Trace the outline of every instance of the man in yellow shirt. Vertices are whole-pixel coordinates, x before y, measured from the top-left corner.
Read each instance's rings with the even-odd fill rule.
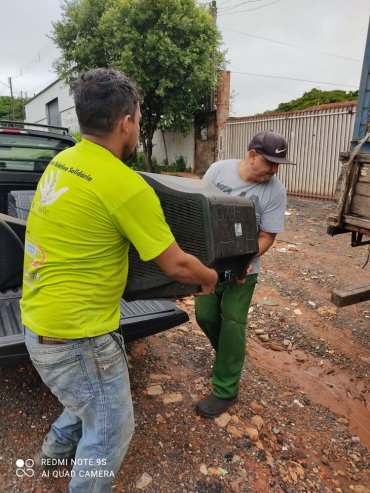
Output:
[[[123,74],[115,70],[95,69],[85,73],[71,85],[82,135],[82,142],[58,154],[48,166],[39,183],[31,208],[26,230],[23,293],[21,308],[27,347],[34,365],[43,380],[64,406],[63,412],[52,426],[35,458],[37,465],[60,464],[74,456],[69,493],[111,493],[111,482],[120,467],[133,434],[134,422],[129,380],[122,339],[115,331],[119,325],[119,301],[125,288],[128,270],[128,250],[131,241],[143,260],[154,260],[166,274],[183,283],[202,285],[202,294],[213,293],[217,279],[216,272],[179,248],[166,222],[157,196],[142,178],[123,163],[132,155],[138,139],[140,118],[139,95],[133,83]]]

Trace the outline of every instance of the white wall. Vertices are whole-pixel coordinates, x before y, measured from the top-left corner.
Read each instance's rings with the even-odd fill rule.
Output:
[[[61,126],[69,128],[70,133],[71,132],[79,132],[80,128],[78,123],[78,119],[76,113],[75,108],[74,106],[62,112],[61,113]]]
[[[163,160],[167,159],[163,137],[165,138],[169,164],[173,164],[176,159],[176,156],[182,156],[186,159],[187,167],[194,169],[194,154],[195,150],[194,145],[194,130],[189,134],[184,137],[183,134],[176,132],[162,132],[161,130],[157,130],[154,135],[153,142],[153,155],[157,161],[161,165]]]
[[[26,117],[27,122],[46,124],[47,122],[47,115],[46,110],[47,104],[56,98],[58,98],[58,104],[61,117],[61,125],[69,128],[71,133],[79,130],[77,118],[75,110],[73,97],[69,93],[69,87],[65,85],[63,81],[58,80],[49,86],[37,95],[25,105]]]
[[[65,85],[63,81],[58,80],[38,94],[25,105],[26,117],[26,121],[30,123],[36,123],[47,124],[47,115],[46,110],[47,104],[58,97],[58,104],[61,117],[61,126],[69,128],[70,133],[79,131],[79,127],[73,98],[69,93],[69,87]],[[167,157],[170,165],[176,160],[176,156],[182,156],[186,159],[187,167],[194,169],[194,130],[188,135],[184,137],[182,133],[164,132],[164,136],[167,149],[167,156],[166,153],[162,131],[159,130],[155,132],[153,140],[153,155],[160,165]]]

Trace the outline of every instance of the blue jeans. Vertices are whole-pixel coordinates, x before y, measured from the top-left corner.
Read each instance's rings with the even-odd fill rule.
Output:
[[[64,406],[63,412],[53,424],[42,445],[42,452],[50,458],[63,459],[75,455],[69,486],[69,493],[111,493],[111,482],[121,466],[133,434],[134,426],[134,419],[128,371],[123,347],[117,341],[123,345],[123,340],[118,333],[116,341],[111,334],[90,338],[68,340],[66,345],[39,345],[37,334],[25,327],[25,341],[33,363],[43,381]]]

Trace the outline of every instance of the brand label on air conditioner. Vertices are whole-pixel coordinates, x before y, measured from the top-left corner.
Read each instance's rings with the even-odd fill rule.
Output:
[[[242,234],[242,224],[240,223],[235,223],[235,235],[237,236],[241,236]]]

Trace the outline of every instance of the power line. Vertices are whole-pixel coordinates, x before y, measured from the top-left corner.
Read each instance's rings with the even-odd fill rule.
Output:
[[[51,47],[48,52],[44,52],[43,55],[31,65],[27,66],[25,72],[26,73],[28,73],[30,71],[37,65],[53,52],[55,49],[55,47]],[[22,76],[22,73],[21,74]]]
[[[53,78],[33,88],[26,92],[33,93],[38,89],[42,87],[42,90],[54,82],[58,81],[58,76],[56,79],[55,76]]]
[[[254,3],[263,0],[247,0],[247,1],[240,3],[236,5],[234,5],[218,8],[218,11],[221,12],[225,12],[231,10],[232,10],[242,5],[249,3]]]
[[[218,14],[221,16],[224,15],[228,15],[237,14],[254,10],[260,9],[268,6],[279,2],[283,0],[277,0],[275,1],[270,3],[262,6],[246,10],[235,12],[230,12],[222,13]]]
[[[40,87],[46,87],[51,81],[50,79],[45,85],[45,83],[40,85],[33,89],[28,90],[21,84],[15,79],[22,77],[23,74],[27,73],[31,70],[53,52],[56,48],[53,41],[49,41],[44,47],[40,49],[34,57],[33,57],[20,68],[20,74],[19,74],[11,79],[15,82],[27,92],[31,93]],[[0,81],[0,83],[9,89],[9,86]],[[54,76],[53,80],[56,78]]]
[[[223,28],[224,31],[228,31],[245,35],[247,36],[256,38],[288,46],[300,49],[307,51],[310,51],[334,57],[358,62],[362,63],[362,60],[359,60],[328,53],[317,50],[311,49],[312,48],[307,48],[292,44],[274,40],[267,38],[255,35],[230,29]]]
[[[282,91],[264,81],[261,81],[262,83],[275,90],[292,98],[294,97],[290,94],[284,91]],[[257,80],[258,79],[254,76],[251,77],[253,77]]]
[[[30,60],[23,66],[20,69],[20,74],[15,77],[20,77],[24,74],[22,73],[27,73],[31,70],[36,66],[48,56],[56,49],[53,42],[51,41],[46,45]]]
[[[24,90],[27,91],[27,89],[21,84],[16,80],[14,79],[16,78],[11,79]]]
[[[288,96],[292,98],[293,97],[292,95],[285,92],[286,91],[281,91],[281,90],[271,85],[264,81],[261,81],[262,83],[271,88]],[[238,72],[240,70],[232,64],[229,64],[230,66],[235,68]],[[251,76],[254,78],[257,80],[255,76]]]
[[[228,3],[232,0],[226,0],[222,2],[218,5],[222,5],[226,3]]]
[[[232,10],[242,5],[249,3],[254,3],[263,0],[248,0],[246,1],[241,3],[234,6],[221,7],[221,10],[222,12],[226,12],[227,11]],[[218,9],[219,10],[220,12],[220,9]]]
[[[355,87],[357,88],[358,86],[343,84],[328,82],[319,81],[309,80],[294,78],[285,77],[268,75],[251,73],[241,72],[232,72],[232,73],[262,77],[291,80],[296,81],[308,82],[313,83],[317,83],[330,85],[334,85],[344,87]]]
[[[22,66],[20,70],[24,70],[26,71],[28,67],[34,64],[34,63],[39,62],[44,53],[44,51],[47,51],[53,44],[52,40],[51,42],[50,40],[45,46],[38,51],[36,55],[35,55],[27,62]]]

